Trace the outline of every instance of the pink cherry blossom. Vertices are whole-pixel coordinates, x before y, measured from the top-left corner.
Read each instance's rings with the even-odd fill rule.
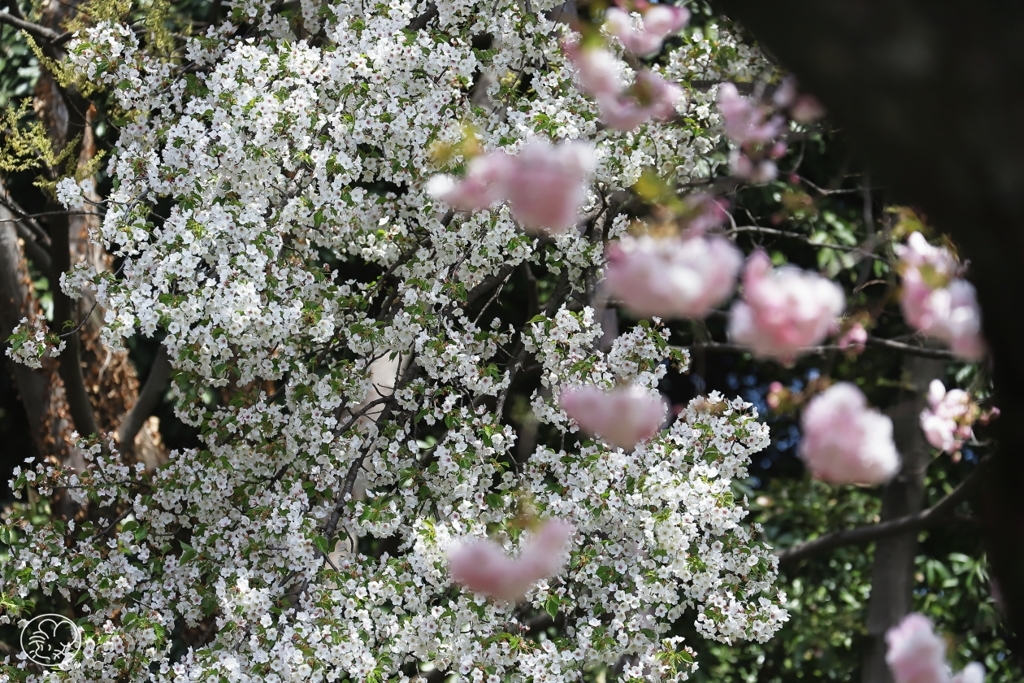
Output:
[[[625,236],[618,242],[609,244],[605,286],[607,293],[638,317],[657,316],[667,318],[702,318],[732,295],[743,256],[729,240],[718,236],[704,236],[685,239],[657,239],[647,236],[636,238]]]
[[[659,75],[645,69],[637,74],[635,83],[631,91],[623,94],[599,94],[597,98],[601,113],[601,120],[611,128],[624,131],[632,130],[649,119],[668,120],[676,116],[676,106],[683,96],[682,90]]]
[[[888,647],[886,661],[890,668],[896,683],[949,683],[950,678],[945,659],[945,642],[934,633],[931,621],[921,614],[913,613],[904,618],[899,625],[889,630],[885,637]]]
[[[974,412],[969,393],[959,389],[947,390],[941,381],[936,379],[930,383],[928,394],[929,407],[921,412],[920,421],[927,440],[932,446],[946,452],[953,453],[961,449],[964,440],[973,437],[972,425]]]
[[[981,334],[981,316],[973,284],[956,276],[958,265],[954,257],[945,249],[930,245],[920,233],[915,232],[910,236],[906,245],[897,245],[896,252],[900,256],[903,275],[903,288],[900,307],[908,324],[925,334],[947,343],[955,354],[967,360],[976,360],[985,354],[985,344]]]
[[[778,116],[766,121],[764,111],[759,105],[740,95],[735,85],[731,83],[724,83],[718,89],[718,105],[723,118],[724,129],[727,137],[738,145],[755,144],[765,144],[774,140],[783,131],[784,119]]]
[[[461,181],[445,174],[432,177],[426,187],[428,194],[440,199],[460,211],[476,211],[484,209],[504,198],[505,180],[510,174],[512,161],[505,152],[499,150],[472,158],[468,163],[466,176]]]
[[[799,448],[801,457],[815,478],[834,484],[879,484],[891,479],[899,470],[899,457],[893,441],[893,427],[891,419],[869,407],[862,392],[853,384],[842,382],[834,385],[811,400],[805,409],[801,418],[802,434]]]
[[[504,180],[505,197],[509,203],[513,215],[527,231],[560,232],[575,226],[579,219],[579,209],[587,200],[587,184],[595,164],[592,144],[580,141],[572,141],[553,146],[543,140],[534,140],[527,143],[519,154],[513,158],[510,171]]]
[[[770,182],[776,178],[778,171],[776,163],[770,159],[754,160],[740,150],[732,150],[729,157],[731,173],[737,177],[755,183],[763,183]]]
[[[565,547],[575,530],[571,525],[561,519],[548,519],[533,537],[527,540],[519,557],[515,559],[509,558],[497,543],[488,539],[478,539],[459,546],[449,552],[449,571],[454,582],[474,592],[483,594],[501,602],[516,602],[522,599],[534,584],[559,572],[564,564],[566,558]]]
[[[782,81],[772,95],[772,101],[778,107],[783,109],[787,108],[794,103],[798,95],[797,83],[795,77],[791,76],[787,76]]]
[[[565,413],[576,422],[583,431],[598,436],[607,443],[628,451],[633,449],[638,443],[651,437],[659,431],[665,419],[667,405],[664,399],[638,386],[631,386],[605,391],[593,386],[563,387],[560,394],[560,404]]]
[[[427,192],[458,209],[468,211],[481,210],[501,200],[508,201],[513,216],[528,232],[560,232],[576,224],[581,206],[587,199],[587,184],[595,163],[592,144],[574,140],[554,146],[543,140],[532,140],[526,144],[518,155],[510,155],[502,151],[496,151],[475,158],[469,162],[466,178],[457,181],[446,175],[435,176],[427,183]]]
[[[683,200],[685,212],[682,218],[686,227],[686,235],[691,237],[702,235],[708,230],[724,223],[729,217],[727,201],[705,193],[697,193],[688,196]]]
[[[859,352],[863,350],[868,338],[867,332],[862,323],[856,322],[837,340],[837,344],[841,349],[860,353]]]
[[[622,64],[609,50],[593,47],[584,47],[574,40],[566,39],[563,43],[563,51],[576,70],[576,76],[581,91],[594,96],[617,96],[622,92],[624,85],[621,75],[622,71]]]
[[[734,304],[730,314],[729,335],[734,342],[750,346],[753,354],[759,357],[771,357],[790,363],[799,353],[801,348],[819,344],[835,326],[836,318],[842,313],[845,303],[844,291],[837,285],[818,275],[792,266],[784,266],[773,270],[769,256],[759,249],[749,257],[743,276],[743,300]]]
[[[825,109],[817,99],[811,95],[804,95],[799,97],[789,110],[789,113],[792,119],[801,124],[807,124],[817,120],[825,115]]]
[[[825,113],[824,108],[813,95],[798,95],[796,79],[790,76],[784,79],[774,93],[772,98],[775,105],[782,109],[787,109],[791,118],[799,123],[810,123],[822,117]]]
[[[985,670],[983,665],[977,662],[971,662],[961,672],[954,676],[951,683],[984,683],[985,674]]]
[[[643,12],[640,27],[636,27],[629,13],[619,8],[610,8],[606,14],[606,25],[610,33],[620,39],[626,50],[642,57],[652,56],[659,51],[665,38],[683,28],[689,20],[691,14],[686,8],[660,5],[651,5]]]

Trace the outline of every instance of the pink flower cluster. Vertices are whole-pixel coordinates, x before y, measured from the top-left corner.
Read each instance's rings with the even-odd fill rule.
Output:
[[[618,62],[609,51],[597,47],[581,46],[575,40],[566,40],[563,44],[563,50],[576,69],[580,89],[596,98],[601,111],[601,119],[604,124],[614,129],[626,131],[633,129],[650,119],[669,120],[676,115],[676,105],[682,98],[682,91],[658,74],[648,70],[637,72],[632,87],[624,88],[620,78]]]
[[[555,146],[545,141],[536,139],[525,144],[518,155],[511,155],[501,150],[493,151],[470,160],[465,177],[459,181],[447,175],[436,175],[427,183],[427,192],[461,211],[478,211],[501,201],[508,201],[513,216],[529,232],[562,232],[576,225],[580,208],[587,199],[587,183],[595,165],[592,144],[572,140]]]
[[[630,451],[639,443],[654,436],[660,429],[665,419],[667,404],[663,398],[652,394],[638,386],[620,387],[607,392],[593,386],[562,387],[559,400],[562,408],[586,433],[598,436],[608,444]]]
[[[560,519],[548,519],[535,535],[526,542],[518,559],[511,559],[496,542],[488,539],[479,539],[459,546],[449,552],[449,570],[453,581],[471,591],[482,594],[501,602],[518,602],[536,582],[554,575],[560,571],[566,559],[565,548],[574,531],[572,525]]]
[[[638,317],[657,316],[667,318],[702,318],[730,297],[735,287],[736,278],[742,264],[742,254],[729,240],[718,236],[700,236],[687,239],[658,239],[647,236],[637,238],[627,237],[608,245],[605,287],[607,293]]]
[[[920,232],[911,233],[906,245],[897,245],[896,250],[901,260],[903,283],[901,306],[905,318],[911,326],[927,335],[948,343],[954,353],[967,360],[978,360],[985,353],[985,344],[981,334],[981,317],[974,287],[966,280],[956,277],[958,265],[954,257],[946,249],[930,245]]]
[[[683,28],[690,19],[690,11],[681,7],[659,5],[648,5],[643,9],[640,28],[636,27],[629,13],[622,9],[614,7],[606,11],[606,25],[610,33],[619,39],[626,50],[641,57],[651,57],[659,51],[665,38]]]
[[[799,447],[801,457],[815,478],[835,484],[880,484],[890,479],[898,472],[900,460],[893,439],[893,427],[891,419],[870,408],[862,392],[852,384],[843,382],[834,385],[811,400],[801,416],[802,436]]]
[[[969,663],[957,676],[952,676],[945,657],[946,646],[944,641],[934,633],[931,621],[921,614],[913,613],[904,618],[902,622],[886,634],[888,649],[886,659],[896,683],[984,683],[984,668],[979,662]]]
[[[868,337],[867,330],[861,322],[856,322],[849,327],[838,339],[836,343],[841,349],[855,353],[860,353],[865,347]]]
[[[760,357],[772,357],[790,363],[799,353],[802,348],[820,343],[835,327],[836,320],[845,307],[845,297],[841,287],[818,275],[790,266],[773,269],[769,257],[764,251],[758,250],[749,257],[743,276],[743,300],[733,305],[729,323],[729,336],[733,341],[750,346],[754,355]]]
[[[797,88],[796,79],[790,76],[783,80],[773,96],[773,101],[779,108],[787,109],[790,117],[795,121],[802,124],[808,124],[824,116],[825,112],[820,102],[813,95],[799,95]]]
[[[920,417],[921,427],[929,444],[938,449],[950,453],[958,452],[965,441],[973,437],[972,426],[978,413],[977,409],[967,392],[959,389],[947,390],[941,381],[936,379],[930,383],[928,394],[929,407],[922,412]]]
[[[728,209],[729,205],[727,200],[721,199],[705,193],[696,193],[686,197],[683,201],[684,212],[681,218],[685,225],[685,236],[696,236],[704,234],[708,230],[718,226],[725,222],[729,216]]]
[[[736,86],[731,83],[724,83],[718,89],[718,104],[723,120],[724,131],[727,137],[740,148],[731,155],[730,160],[733,172],[736,176],[756,182],[766,182],[775,178],[777,171],[774,159],[781,157],[786,151],[785,144],[775,140],[784,131],[785,119],[777,115],[769,119],[764,108],[752,100],[740,95]]]

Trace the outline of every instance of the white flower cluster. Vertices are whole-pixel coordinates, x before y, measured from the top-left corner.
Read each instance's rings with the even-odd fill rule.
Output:
[[[78,210],[84,207],[85,200],[83,194],[83,188],[71,177],[63,179],[56,184],[55,191],[57,201],[67,209],[72,210]]]
[[[50,332],[44,319],[37,317],[30,322],[28,318],[22,318],[12,331],[5,354],[12,359],[34,369],[42,368],[42,359],[47,356],[56,358],[63,351],[66,345],[66,341],[58,338],[56,334]]]
[[[597,129],[595,104],[579,94],[558,42],[568,29],[543,15],[557,3],[502,0],[401,1],[370,7],[352,0],[300,4],[301,16],[280,16],[269,1],[229,1],[230,22],[187,41],[190,69],[148,54],[128,27],[100,23],[69,44],[71,66],[85,79],[108,85],[129,115],[107,169],[115,186],[96,238],[124,258],[120,278],[81,267],[66,278],[65,287],[90,288],[105,312],[106,341],[165,330],[179,418],[201,429],[203,448],[179,451],[152,477],[124,465],[111,444],[86,444],[90,467],[71,482],[78,500],[126,511],[121,519],[44,531],[9,522],[12,558],[0,571],[2,596],[22,599],[37,587],[80,595],[94,627],[69,677],[78,680],[230,681],[408,680],[424,664],[476,681],[555,681],[629,654],[626,679],[683,680],[695,665],[693,653],[669,632],[678,619],[692,619],[708,638],[765,640],[785,621],[772,555],[744,525],[730,486],[768,435],[748,406],[710,397],[631,455],[591,443],[555,450],[550,444],[575,441],[552,389],[570,381],[609,387],[626,381],[654,391],[672,359],[685,369],[688,357],[667,347],[667,331],[643,325],[619,337],[606,355],[596,349],[601,333],[589,296],[602,264],[604,240],[627,225],[610,201],[650,167],[685,184],[714,170],[712,115],[698,92],[683,106],[685,123],[649,123],[630,133]],[[461,172],[465,157],[434,154],[439,145],[457,149],[469,128],[482,148],[517,152],[530,137],[594,139],[598,167],[583,228],[552,239],[524,235],[503,206],[469,216],[440,214],[423,188],[431,175]],[[491,604],[451,585],[446,552],[460,536],[497,535],[510,553],[523,546],[529,514],[563,517],[579,529],[566,572],[536,585],[520,608]],[[523,455],[514,451],[519,437],[501,409],[515,381],[537,365],[543,374],[531,406],[552,440]],[[514,276],[516,288],[535,288],[529,324],[494,301]],[[547,614],[564,615],[566,638],[545,639],[530,624]],[[195,634],[186,654],[169,652],[175,629]],[[40,467],[13,482],[23,488],[33,477],[68,478]],[[669,59],[668,78],[685,70],[685,50]],[[396,368],[386,383],[373,370],[388,361]],[[58,575],[54,583],[38,583],[44,566]],[[297,40],[296,24],[322,39]],[[232,399],[210,402],[211,387]],[[244,21],[247,38],[231,37]],[[65,182],[61,201],[75,198]]]

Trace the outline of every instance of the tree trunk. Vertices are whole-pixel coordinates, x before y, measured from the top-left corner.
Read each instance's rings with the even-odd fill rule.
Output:
[[[73,446],[71,435],[73,428],[63,383],[59,375],[57,359],[47,357],[42,360],[42,367],[36,370],[5,358],[29,418],[29,428],[37,457],[44,458],[52,456],[57,462],[80,472],[85,466],[81,453]],[[15,226],[15,215],[0,203],[0,339],[6,340],[19,322],[26,318],[32,323],[43,316],[34,293],[27,266]],[[68,498],[64,498],[59,506],[62,514],[73,517],[78,508]],[[0,196],[6,196],[6,188],[0,179]]]
[[[716,0],[731,17],[739,21],[825,104],[832,120],[845,128],[877,177],[883,180],[900,200],[922,208],[933,225],[951,234],[971,263],[969,275],[977,288],[993,363],[996,401],[1003,414],[992,426],[999,445],[986,479],[982,511],[988,555],[1012,631],[1024,636],[1024,497],[1019,494],[1024,470],[1024,355],[1019,352],[1024,329],[1019,300],[1024,288],[1024,62],[1024,4],[982,0],[968,6],[930,0]],[[1024,652],[1019,636],[1012,646],[1020,657]]]
[[[82,327],[67,340],[69,356],[62,369],[68,385],[74,388],[72,407],[76,423],[90,424],[101,433],[128,434],[129,442],[118,444],[127,459],[144,462],[149,470],[166,461],[166,450],[161,442],[156,418],[137,420],[142,426],[128,431],[119,429],[139,397],[139,379],[126,351],[110,349],[99,339],[103,310],[94,307],[95,299],[87,293],[74,304],[61,292],[57,280],[50,284],[54,291],[54,326],[59,331],[67,319]],[[78,154],[77,172],[81,177],[98,152],[93,131],[94,105],[72,100],[80,99],[61,89],[50,73],[43,71],[35,88],[34,109],[45,126],[55,149],[61,149],[80,132],[82,136]],[[94,184],[83,193],[87,201],[83,210],[54,218],[51,222],[51,234],[62,238],[55,240],[52,256],[56,278],[69,266],[86,263],[100,271],[111,270],[112,258],[91,236],[95,236],[100,220],[97,206],[101,199],[96,191]],[[59,32],[63,21],[74,9],[77,2],[51,2],[44,9],[41,23]],[[87,431],[79,424],[79,432]]]
[[[900,474],[885,487],[882,498],[881,520],[886,521],[917,513],[923,508],[925,490],[924,473],[932,453],[919,426],[919,415],[926,405],[925,393],[931,380],[940,377],[945,365],[943,361],[918,357],[906,357],[904,361],[904,379],[908,396],[890,411],[894,428],[894,438],[902,459]],[[875,546],[867,623],[869,642],[863,664],[862,683],[889,683],[893,680],[885,660],[887,648],[884,634],[910,612],[919,532],[916,531],[878,541]]]

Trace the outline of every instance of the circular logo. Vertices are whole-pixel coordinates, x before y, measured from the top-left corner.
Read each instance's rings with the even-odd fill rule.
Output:
[[[82,631],[70,618],[56,614],[44,614],[35,617],[29,621],[21,631],[21,646],[23,651],[31,661],[45,667],[57,667],[69,660],[82,648]]]

